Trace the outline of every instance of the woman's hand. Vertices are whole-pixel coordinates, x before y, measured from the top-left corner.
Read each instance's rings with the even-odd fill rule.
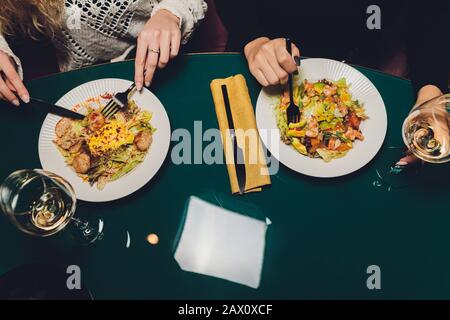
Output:
[[[292,57],[286,49],[286,40],[282,38],[271,40],[269,38],[263,37],[250,42],[245,47],[244,52],[248,62],[250,71],[262,86],[276,85],[286,83],[288,79],[288,74],[296,71],[300,53],[298,48],[292,43]],[[293,57],[297,60],[296,62]]]
[[[21,79],[17,72],[16,67],[14,62],[9,55],[2,51],[0,51],[0,99],[6,100],[19,107],[20,103],[19,98],[26,103],[28,103],[30,99],[30,96]]]
[[[164,68],[170,59],[172,59],[178,55],[181,41],[181,33],[179,25],[179,18],[167,10],[160,10],[148,21],[143,29],[140,33],[137,42],[137,50],[135,66],[135,82],[139,91],[144,83],[147,87],[150,85],[157,67]]]
[[[437,87],[433,85],[426,85],[419,90],[417,98],[416,105],[419,105],[424,103],[425,102],[442,95],[443,94],[441,90]],[[396,163],[396,167],[404,169],[403,168],[411,164],[415,163],[420,160],[412,154],[407,154],[406,156],[401,159]]]
[[[432,99],[437,97],[443,95],[442,91],[437,87],[433,85],[426,85],[419,90],[417,99],[416,104],[417,105],[421,104]]]

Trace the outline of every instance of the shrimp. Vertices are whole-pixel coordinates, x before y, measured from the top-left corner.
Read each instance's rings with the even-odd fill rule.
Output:
[[[331,86],[327,85],[324,89],[323,92],[327,97],[336,94],[337,90],[337,87],[335,85]]]
[[[307,96],[312,97],[316,95],[316,92],[314,88],[315,87],[308,89],[306,89],[306,92]]]
[[[89,129],[94,132],[100,129],[105,123],[105,119],[102,114],[98,111],[93,111],[93,112],[89,114],[88,119],[89,125]]]
[[[353,141],[356,139],[358,139],[362,141],[364,140],[364,136],[362,134],[359,130],[356,130],[351,127],[348,127],[346,133],[343,135],[349,139]]]
[[[359,129],[359,128],[361,121],[356,115],[353,111],[352,113],[348,114],[346,119],[349,125],[355,129]]]
[[[316,91],[313,83],[307,82],[305,79],[304,86],[304,91],[306,94],[306,96],[311,97],[316,95]]]
[[[140,151],[147,151],[152,143],[153,139],[152,134],[149,130],[145,130],[140,132],[135,136],[134,142],[137,147]]]
[[[336,110],[335,108],[334,115],[337,117],[345,117],[348,113],[348,109],[345,105],[339,104],[338,105]]]
[[[314,84],[311,82],[306,81],[308,80],[304,80],[304,87],[305,91],[309,90],[314,89]]]
[[[328,149],[331,150],[335,149],[335,143],[337,139],[333,137],[332,136],[329,140],[328,145]]]
[[[89,155],[83,153],[76,156],[73,161],[72,165],[76,172],[79,173],[84,174],[88,172],[91,166],[91,159]]]
[[[281,105],[282,107],[287,108],[289,106],[290,100],[289,93],[286,89],[286,91],[284,91],[281,99]]]
[[[306,131],[306,136],[309,137],[314,138],[318,136],[319,134],[319,125],[317,121],[314,117],[311,117],[308,121],[308,123]]]

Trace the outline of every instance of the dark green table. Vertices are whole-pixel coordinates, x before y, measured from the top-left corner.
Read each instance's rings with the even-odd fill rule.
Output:
[[[400,132],[401,124],[413,102],[410,82],[367,69],[359,68],[377,87],[383,96],[388,112],[389,127],[385,144],[376,158],[366,167],[346,177],[323,180],[303,176],[282,166],[277,175],[272,177],[272,186],[260,193],[250,194],[237,199],[229,194],[229,184],[225,165],[173,165],[169,157],[156,177],[140,191],[122,200],[104,204],[81,203],[76,215],[101,217],[105,223],[105,238],[92,246],[82,247],[71,245],[61,238],[35,239],[22,234],[9,224],[4,216],[0,216],[0,274],[27,262],[56,261],[80,265],[83,278],[97,299],[117,298],[172,299],[261,299],[357,298],[368,299],[391,298],[450,298],[450,254],[449,165],[428,166],[419,171],[396,177],[393,189],[384,183],[380,186],[377,170],[383,176],[401,152],[403,145]],[[173,257],[173,245],[182,220],[184,206],[190,195],[218,198],[234,210],[253,211],[270,218],[273,223],[268,230],[266,251],[260,288],[256,290],[219,279],[181,271]],[[260,88],[250,75],[242,56],[233,54],[183,56],[159,74],[152,89],[166,107],[173,129],[186,128],[192,131],[196,120],[202,121],[204,130],[218,127],[209,87],[211,79],[242,73],[246,77],[254,104]],[[29,108],[14,109],[0,106],[0,134],[2,138],[0,180],[17,169],[40,167],[37,149],[38,134],[45,115]],[[33,96],[55,101],[69,90],[87,81],[109,77],[132,79],[134,70],[133,61],[93,67],[36,80],[27,84]],[[381,269],[381,290],[368,290],[366,286],[368,265],[378,265]],[[148,233],[157,233],[161,239],[159,245],[151,246],[145,241]],[[131,237],[131,247],[126,249],[127,230]]]

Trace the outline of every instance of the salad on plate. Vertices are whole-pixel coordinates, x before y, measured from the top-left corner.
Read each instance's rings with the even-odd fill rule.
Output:
[[[286,144],[292,146],[297,152],[308,157],[321,159],[326,162],[343,157],[352,149],[357,141],[364,141],[364,136],[361,130],[361,124],[368,119],[363,104],[352,97],[346,79],[342,78],[336,81],[324,79],[315,82],[304,80],[301,85],[294,88],[294,100],[301,113],[300,123],[287,123],[286,109],[289,105],[289,92],[285,90],[275,106],[276,119],[282,141]]]
[[[151,112],[141,110],[133,99],[129,102],[127,107],[117,113],[110,119],[106,119],[100,111],[113,96],[109,92],[97,97],[91,98],[74,107],[75,110],[83,109],[86,116],[84,120],[61,119],[56,125],[54,142],[60,152],[65,159],[66,164],[72,168],[80,178],[101,190],[110,182],[117,180],[131,171],[143,162],[151,146],[155,129],[151,124],[152,116]]]

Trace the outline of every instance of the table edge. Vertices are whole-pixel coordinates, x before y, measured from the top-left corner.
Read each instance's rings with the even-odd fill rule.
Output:
[[[46,79],[57,75],[64,74],[69,74],[73,72],[77,72],[83,70],[97,67],[101,66],[117,64],[129,62],[136,59],[125,59],[125,60],[114,62],[108,62],[91,65],[67,71],[53,73],[38,77],[31,80],[27,81],[27,83],[32,83],[36,81]],[[384,76],[394,79],[400,80],[411,83],[411,80],[403,77],[390,74],[384,72],[379,70],[368,67],[355,64],[347,64],[360,69],[364,69],[378,74]],[[203,53],[184,53],[179,56],[202,56],[215,55],[217,56],[222,55],[226,56],[233,55],[243,55],[239,52],[205,52]],[[313,58],[306,56],[302,56],[303,59],[308,58]]]

